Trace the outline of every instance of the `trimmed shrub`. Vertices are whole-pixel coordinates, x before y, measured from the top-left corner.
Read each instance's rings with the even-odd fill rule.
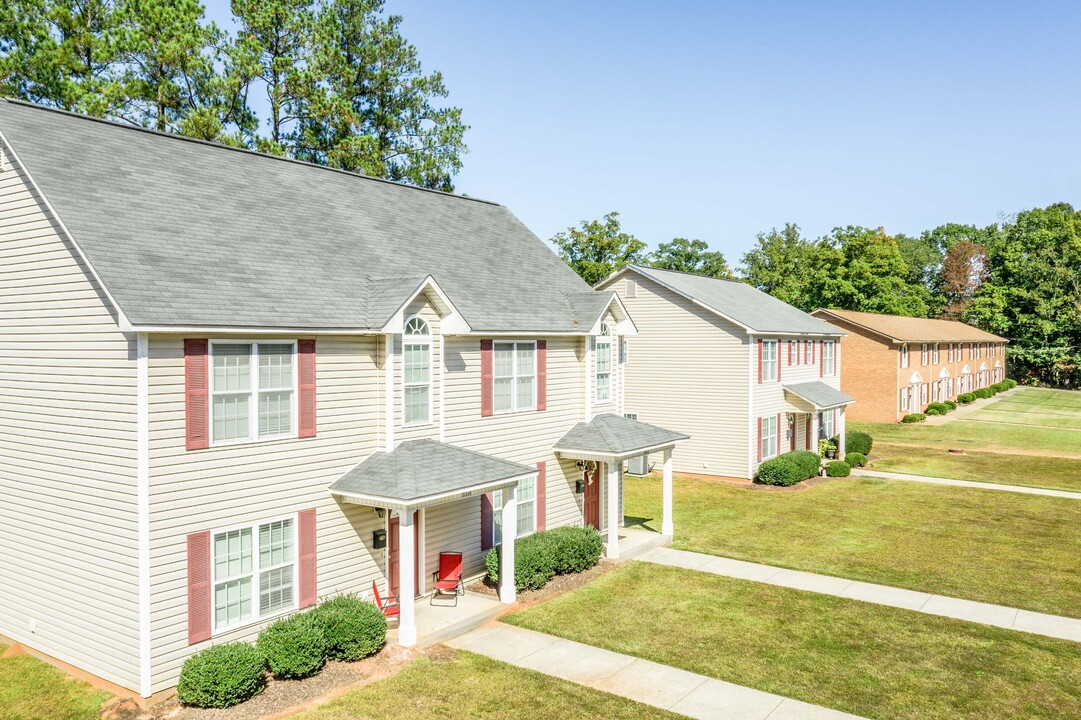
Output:
[[[243,642],[234,642],[210,647],[191,656],[184,662],[177,685],[177,696],[184,704],[202,708],[227,708],[250,699],[262,691],[266,683],[265,658],[257,648]]]
[[[515,584],[518,591],[540,589],[556,575],[556,563],[554,555],[555,544],[548,538],[547,533],[541,532],[515,541]],[[485,560],[488,579],[493,583],[498,583],[500,561],[498,548],[491,548]]]
[[[913,413],[903,416],[901,422],[908,424],[922,422],[926,419],[926,415],[922,413]]]
[[[826,472],[829,477],[846,477],[850,475],[851,469],[849,464],[843,461],[835,460],[826,464]]]
[[[844,461],[852,467],[864,467],[867,462],[867,457],[860,453],[853,452],[851,453],[847,453]]]
[[[929,404],[925,410],[925,415],[946,415],[949,411],[948,406],[943,403],[937,402],[933,402]]]
[[[547,536],[552,546],[555,574],[579,573],[593,567],[599,562],[603,549],[603,540],[599,532],[591,526],[583,527],[562,527],[539,533]]]
[[[782,455],[762,462],[759,467],[757,479],[759,483],[776,486],[791,486],[807,478],[800,461],[786,455]]]
[[[311,676],[319,672],[325,663],[327,647],[323,627],[315,613],[305,612],[276,621],[262,630],[257,638],[256,646],[265,657],[270,670],[277,679],[298,679]]]
[[[1007,389],[1014,389],[1017,385],[1017,381],[1011,378],[1007,378],[1002,381],[1007,385]]]
[[[1004,392],[1009,389],[1008,385],[1003,381],[994,384],[990,387],[997,393]]]
[[[957,401],[962,404],[970,404],[976,400],[976,396],[972,393],[962,393],[958,396]]]
[[[947,400],[942,403],[947,406],[949,411],[955,410],[958,406],[956,402],[950,400]]]
[[[347,661],[355,661],[374,654],[386,643],[387,623],[384,613],[373,604],[362,600],[355,595],[345,594],[327,600],[319,604],[311,613],[323,630],[327,657]]]
[[[853,452],[862,454],[866,456],[870,455],[873,443],[872,437],[867,433],[853,430],[846,434],[845,448],[847,453]]]
[[[992,395],[991,391],[987,388],[979,388],[972,393],[975,398],[980,399],[989,399]]]
[[[819,455],[812,451],[798,450],[785,453],[780,457],[789,458],[801,468],[805,479],[817,476],[820,468],[821,459]]]

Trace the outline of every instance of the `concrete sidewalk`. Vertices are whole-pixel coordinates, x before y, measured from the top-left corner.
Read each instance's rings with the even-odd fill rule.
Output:
[[[860,717],[711,678],[653,662],[497,622],[493,622],[446,643],[452,647],[476,653],[700,720],[844,720],[862,720]]]
[[[851,472],[852,476],[872,478],[911,481],[931,484],[978,489],[1004,491],[1025,494],[1047,496],[1077,500],[1081,500],[1081,493],[1068,491],[1021,486],[950,479],[907,474],[901,473],[853,468]]]
[[[1057,638],[1081,643],[1081,619],[1053,615],[858,581],[841,578],[662,547],[643,554],[640,560],[724,576],[858,600]]]

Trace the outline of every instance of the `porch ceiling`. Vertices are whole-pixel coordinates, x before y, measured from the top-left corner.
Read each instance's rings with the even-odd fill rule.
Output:
[[[604,461],[618,461],[671,447],[690,436],[610,413],[597,415],[589,422],[578,423],[555,444],[555,452],[564,458]]]
[[[346,502],[400,510],[409,510],[453,501],[516,485],[520,479],[535,475],[538,469],[433,440],[404,441],[390,453],[376,452],[344,474],[329,487],[330,492]]]

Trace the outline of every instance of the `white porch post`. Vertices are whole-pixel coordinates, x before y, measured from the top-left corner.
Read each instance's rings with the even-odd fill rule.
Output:
[[[619,476],[622,462],[616,461],[607,462],[607,471],[606,486],[608,498],[607,529],[608,538],[607,547],[607,557],[614,560],[619,557],[618,534],[619,520],[618,516],[619,504]]]
[[[504,501],[502,509],[502,541],[500,547],[499,599],[501,603],[510,604],[515,602],[516,598],[515,571],[515,542],[517,522],[515,486],[502,490]]]
[[[837,459],[844,460],[846,453],[846,419],[845,421],[846,406],[839,407],[838,418],[838,440]]]
[[[414,534],[413,511],[402,511],[399,518],[399,607],[400,613],[399,618],[398,641],[401,646],[415,646],[417,641],[417,632],[415,620],[415,582],[414,573],[416,552]]]
[[[662,508],[662,535],[670,537],[674,536],[673,509],[672,451],[672,448],[668,448],[663,451]]]
[[[818,453],[819,451],[818,445],[819,435],[819,415],[817,411],[813,411],[811,414],[811,440],[810,445],[812,451]]]

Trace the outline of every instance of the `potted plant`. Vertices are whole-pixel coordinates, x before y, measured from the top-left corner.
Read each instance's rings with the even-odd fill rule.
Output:
[[[823,438],[819,440],[819,455],[826,458],[831,459],[835,458],[837,448],[832,440]]]

